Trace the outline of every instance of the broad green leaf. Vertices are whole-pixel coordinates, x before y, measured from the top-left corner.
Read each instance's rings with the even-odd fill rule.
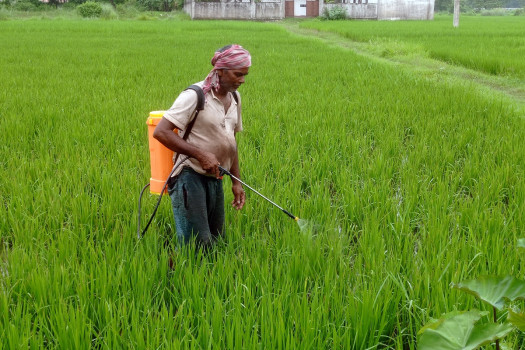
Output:
[[[509,311],[507,321],[509,322],[519,329],[520,331],[525,332],[525,314],[523,313],[515,313],[514,311],[510,310]]]
[[[490,323],[478,325],[476,324],[483,315],[479,310],[472,310],[451,317],[445,316],[435,323],[436,327],[427,326],[424,332],[422,332],[418,342],[418,349],[423,350],[468,350],[475,349],[483,345],[505,336],[513,330],[513,326],[507,323],[501,324]]]
[[[518,248],[525,248],[525,238],[520,238],[519,240],[518,238],[518,242],[517,244]]]
[[[458,315],[463,314],[466,312],[464,311],[455,310],[453,311],[452,311],[442,315],[440,319],[437,320],[433,319],[427,323],[424,327],[419,330],[417,334],[420,335],[425,331],[430,328],[431,329],[435,329],[445,321],[449,319]],[[482,317],[487,315],[490,313],[487,311],[478,311],[478,312],[481,318]]]
[[[525,299],[525,282],[512,276],[500,277],[502,276],[483,276],[476,279],[462,282],[457,284],[453,284],[454,287],[474,295],[480,299],[488,303],[498,309],[502,309],[505,303],[505,299],[512,301],[518,299]]]

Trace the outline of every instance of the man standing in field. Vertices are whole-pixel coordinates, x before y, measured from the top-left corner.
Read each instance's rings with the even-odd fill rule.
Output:
[[[240,100],[237,90],[243,83],[251,65],[251,57],[248,51],[238,45],[228,45],[216,51],[211,61],[213,68],[204,81],[195,84],[202,88],[205,96],[205,107],[198,115],[186,139],[182,138],[198,103],[197,94],[192,90],[185,90],[178,96],[173,105],[165,114],[155,129],[153,136],[168,148],[179,154],[179,161],[189,156],[175,171],[168,184],[176,224],[177,236],[180,242],[185,244],[194,238],[198,245],[204,248],[211,246],[216,239],[223,234],[225,217],[224,210],[224,196],[219,165],[240,179],[240,172],[237,147],[235,136],[242,128]],[[235,209],[239,210],[245,205],[245,194],[241,184],[232,178],[232,189],[234,197],[232,204]],[[179,136],[172,131],[179,129]]]

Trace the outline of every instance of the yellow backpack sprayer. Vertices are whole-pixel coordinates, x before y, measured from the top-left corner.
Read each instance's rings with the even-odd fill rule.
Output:
[[[177,162],[178,154],[173,158],[174,152],[163,145],[152,136],[155,128],[163,116],[164,111],[152,111],[147,120],[150,157],[151,176],[150,181],[142,190],[139,197],[138,206],[138,219],[137,236],[139,240],[146,232],[153,219],[160,204],[163,195],[167,193],[168,180],[176,169],[189,157],[185,156],[181,161]],[[143,193],[150,186],[150,193],[159,195],[156,206],[146,226],[142,232],[140,231],[141,221],[141,201]],[[190,123],[186,128],[183,138],[185,140],[188,136],[199,113],[204,108],[205,98],[202,89],[196,85],[192,85],[187,88],[196,91],[198,98],[198,102]],[[285,214],[299,223],[300,219],[288,211],[284,209],[233,175],[227,170],[219,166],[221,176],[225,174],[238,181],[243,185],[285,213]],[[238,102],[237,93],[233,93],[234,99]]]

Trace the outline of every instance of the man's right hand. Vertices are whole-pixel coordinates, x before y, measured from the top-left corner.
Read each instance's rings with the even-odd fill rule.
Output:
[[[153,137],[167,147],[175,152],[187,155],[196,159],[199,161],[203,170],[210,174],[215,175],[216,178],[220,178],[220,172],[218,166],[220,165],[217,159],[213,153],[201,150],[193,145],[189,144],[173,131],[176,127],[175,125],[163,117],[154,130]]]
[[[215,175],[216,179],[220,178],[220,173],[219,166],[220,164],[214,154],[210,152],[203,152],[202,155],[201,155],[197,158],[200,163],[203,170],[210,174]]]

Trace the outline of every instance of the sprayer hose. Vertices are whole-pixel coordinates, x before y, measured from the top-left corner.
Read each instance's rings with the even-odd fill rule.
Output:
[[[177,168],[185,161],[191,157],[187,156],[176,164],[174,166],[172,170],[168,176],[166,181],[159,195],[156,205],[152,214],[146,226],[142,232],[142,234],[140,230],[141,222],[141,202],[142,196],[146,188],[150,186],[150,184],[145,185],[140,194],[138,204],[138,219],[137,234],[137,238],[140,239],[143,237],[150,225],[159,207],[164,193],[168,185],[170,179]]]

